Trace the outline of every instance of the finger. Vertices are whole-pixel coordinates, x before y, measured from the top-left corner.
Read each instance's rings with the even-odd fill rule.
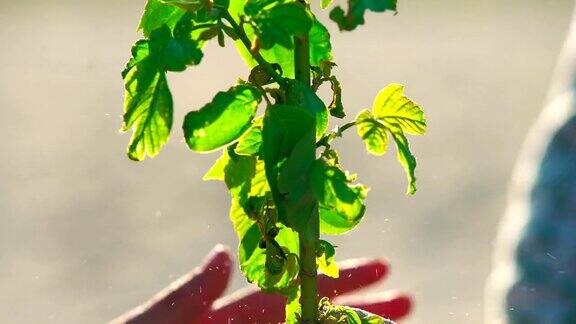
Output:
[[[214,309],[204,315],[198,323],[226,323],[230,322],[243,323],[276,323],[283,322],[285,318],[285,313],[284,308],[286,300],[281,296],[262,293],[256,287],[250,287],[218,300],[214,303]],[[384,317],[393,320],[401,319],[410,313],[413,304],[412,300],[409,296],[392,292],[363,297],[339,297],[333,302],[336,304],[349,306],[361,309]]]
[[[340,268],[340,273],[339,278],[331,278],[324,275],[319,275],[319,295],[331,298],[374,284],[381,280],[387,275],[389,267],[387,262],[382,259],[357,259],[355,260],[349,260],[339,264]]]
[[[242,322],[275,323],[284,321],[285,315],[284,307],[286,299],[278,295],[274,295],[262,293],[256,287],[250,287],[239,291],[216,301],[212,310],[204,315],[200,323],[225,323],[232,320],[238,322]],[[330,298],[348,292],[373,284],[384,278],[388,270],[388,266],[385,260],[379,259],[361,259],[359,260],[351,260],[341,263],[340,278],[336,279],[330,278],[324,275],[319,275],[319,294]]]
[[[379,294],[360,297],[341,297],[336,299],[334,303],[361,309],[371,313],[379,315],[392,320],[398,320],[409,314],[412,308],[413,304],[412,298],[406,295],[393,292],[388,292],[383,294]]]
[[[265,294],[253,286],[248,288],[242,289],[230,295],[220,299],[215,302],[212,310],[204,314],[199,323],[203,324],[212,323],[280,323],[285,321],[285,307],[286,299],[280,295],[274,294]]]
[[[203,265],[190,272],[174,282],[168,287],[157,294],[149,301],[117,319],[111,322],[115,324],[125,323],[138,324],[155,323],[188,324],[197,320],[202,314],[208,310],[213,302],[222,295],[228,284],[232,266],[231,254],[228,249],[222,246],[217,246],[210,252]]]

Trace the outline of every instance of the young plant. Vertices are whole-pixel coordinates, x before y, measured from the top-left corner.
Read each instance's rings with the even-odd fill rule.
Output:
[[[167,72],[181,72],[201,62],[203,45],[215,39],[222,48],[230,40],[251,69],[248,78],[217,94],[210,103],[186,115],[183,125],[186,143],[192,151],[204,153],[221,150],[222,154],[203,179],[224,181],[232,197],[230,218],[240,241],[238,251],[240,267],[249,282],[253,282],[266,292],[283,294],[287,298],[286,319],[287,323],[384,323],[385,319],[359,310],[333,305],[327,300],[318,301],[317,270],[337,278],[339,270],[335,262],[335,247],[319,235],[338,235],[352,230],[363,218],[368,187],[356,183],[356,176],[342,169],[337,151],[331,145],[349,129],[355,126],[369,153],[380,156],[386,152],[389,137],[396,143],[399,161],[405,170],[409,181],[408,193],[414,194],[416,160],[410,151],[406,134],[419,135],[426,131],[425,117],[420,107],[404,95],[404,86],[397,84],[388,85],[377,95],[371,110],[362,110],[354,120],[328,131],[329,116],[341,119],[346,116],[342,101],[342,88],[333,71],[335,65],[328,30],[316,17],[305,0],[148,0],[139,27],[145,36],[132,47],[132,56],[122,74],[125,81],[124,131],[134,130],[127,150],[129,158],[137,161],[156,156],[169,137],[173,121],[173,101],[168,85]],[[330,17],[342,31],[350,31],[363,24],[365,11],[396,11],[396,0],[349,0],[346,11],[339,6],[331,10]],[[315,93],[324,85],[329,85],[333,95],[327,106]],[[320,7],[327,8],[332,0],[322,0]]]

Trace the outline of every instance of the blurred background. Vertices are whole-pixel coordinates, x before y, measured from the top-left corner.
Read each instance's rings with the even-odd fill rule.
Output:
[[[128,57],[131,44],[140,37],[135,29],[144,1],[10,1],[0,0],[0,153],[0,323],[102,323],[131,308],[201,262],[207,252],[218,242],[234,247],[237,243],[227,217],[229,200],[222,183],[200,181],[217,154],[201,155],[191,153],[183,142],[180,127],[184,114],[207,103],[217,91],[230,87],[238,76],[247,77],[248,71],[231,47],[207,46],[203,63],[183,74],[170,74],[176,112],[173,137],[157,158],[136,164],[124,156],[129,134],[120,134],[123,88],[120,72]],[[407,83],[407,93],[424,107],[429,121],[429,132],[425,137],[412,139],[413,151],[418,158],[419,191],[415,197],[404,196],[406,181],[393,153],[381,158],[368,156],[359,140],[352,135],[340,142],[344,167],[359,173],[359,179],[371,187],[365,220],[354,233],[335,239],[338,259],[366,256],[384,256],[393,264],[390,279],[371,290],[398,289],[412,293],[416,300],[415,312],[404,323],[481,323],[483,315],[483,287],[491,266],[492,240],[505,205],[508,180],[525,135],[541,109],[557,57],[569,25],[572,8],[571,0],[458,0],[426,1],[400,0],[399,14],[367,14],[367,24],[354,33],[341,34],[329,23],[339,75],[345,90],[344,102],[350,116],[369,105],[377,91],[389,82]],[[246,282],[237,271],[231,288],[244,287]]]

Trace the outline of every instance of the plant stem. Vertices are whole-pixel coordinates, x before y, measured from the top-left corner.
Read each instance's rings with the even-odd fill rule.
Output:
[[[313,211],[309,225],[305,231],[299,233],[300,259],[300,270],[299,274],[301,290],[301,294],[300,303],[302,311],[301,318],[303,323],[318,323],[318,296],[317,277],[316,248],[319,237],[319,217],[317,205]],[[310,68],[310,50],[308,37],[294,37],[295,48],[294,52],[295,72],[295,78],[309,88],[311,75]]]
[[[229,12],[227,10],[223,12],[223,18],[227,21],[237,34],[242,43],[251,54],[258,64],[264,67],[278,85],[282,87],[286,84],[283,79],[276,71],[261,55],[259,51],[252,51],[252,44],[247,35],[243,27],[236,22]]]
[[[198,30],[199,29],[210,28],[216,26],[216,24],[212,23],[206,23],[202,24],[199,24],[192,26],[190,31]]]
[[[338,131],[340,135],[346,131],[348,129],[356,125],[356,122],[354,121],[352,122],[350,122],[343,125],[338,128]]]
[[[295,78],[302,83],[308,87],[310,87],[311,70],[310,69],[310,54],[309,37],[295,37],[294,39],[295,47],[294,51],[295,55],[294,59],[295,63]]]
[[[335,139],[337,137],[342,137],[343,133],[347,130],[356,125],[356,121],[353,121],[338,127],[337,132],[333,131],[326,134],[319,140],[317,141],[316,146],[317,148],[323,146],[329,149],[331,141]]]
[[[306,235],[303,233],[299,233],[300,257],[300,269],[299,273],[301,293],[300,302],[302,312],[301,317],[302,323],[308,324],[317,323],[319,315],[318,310],[318,298],[317,275],[316,252],[316,247],[318,239],[319,228],[319,221],[318,208],[315,208],[310,222],[310,227],[314,235]]]

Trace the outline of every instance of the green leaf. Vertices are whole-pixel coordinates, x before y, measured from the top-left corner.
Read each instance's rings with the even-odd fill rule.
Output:
[[[188,65],[194,65],[199,64],[203,56],[198,43],[189,38],[176,38],[172,36],[172,33],[166,25],[163,26],[151,32],[149,43],[152,54],[164,70],[178,72],[184,71]]]
[[[321,62],[327,62],[333,60],[332,47],[330,39],[330,35],[328,30],[318,19],[314,19],[312,26],[310,30],[309,38],[310,48],[310,62],[312,66],[320,66]]]
[[[295,192],[304,191],[308,184],[308,172],[312,164],[315,160],[315,148],[314,133],[311,128],[307,133],[303,134],[302,138],[297,142],[289,156],[281,168],[278,180],[278,189],[282,195],[289,195],[293,196]]]
[[[336,312],[340,312],[344,314],[348,317],[348,323],[353,324],[393,324],[395,323],[378,315],[367,312],[361,309],[345,306],[335,306]]]
[[[239,240],[242,240],[250,229],[255,226],[255,230],[259,230],[258,229],[254,222],[245,211],[243,207],[237,199],[232,199],[232,201],[229,216],[233,226],[235,232]],[[258,244],[258,242],[255,243]]]
[[[397,155],[398,160],[405,170],[409,183],[407,191],[408,194],[413,194],[417,191],[416,185],[415,168],[416,170],[417,163],[415,158],[412,154],[409,148],[409,144],[407,139],[402,132],[393,132],[392,136],[396,144],[398,150]]]
[[[333,305],[329,302],[328,298],[322,298],[319,304],[320,322],[325,323],[359,324],[393,324],[395,323],[382,317],[365,311],[363,310],[347,306]]]
[[[312,66],[318,66],[321,61],[328,61],[332,60],[331,46],[330,41],[330,34],[323,24],[314,18],[310,32],[310,57]],[[289,78],[294,78],[294,53],[293,49],[289,49],[280,45],[275,45],[268,49],[261,49],[260,52],[265,60],[271,63],[279,64],[283,72],[283,76]],[[235,43],[236,48],[248,66],[252,68],[258,65],[244,45],[239,39]],[[230,9],[231,14],[238,21],[238,16],[245,14],[244,4],[247,1],[241,0],[232,2]],[[246,28],[246,34],[253,44],[257,36],[252,28]],[[253,10],[257,13],[259,9],[257,8]]]
[[[394,129],[399,128],[403,132],[415,135],[423,135],[426,131],[426,120],[423,112],[420,106],[404,95],[404,86],[400,84],[390,84],[380,91],[376,97],[373,104],[373,112],[375,117],[379,120],[383,121],[389,129]]]
[[[197,46],[196,42],[189,40],[184,40],[170,39],[166,45],[164,54],[165,68],[167,71],[180,72],[185,70],[187,66],[199,64],[203,56],[203,54]]]
[[[299,285],[297,285],[289,290],[287,294],[287,301],[285,310],[286,316],[286,323],[289,324],[298,323],[298,319],[301,314],[301,307],[300,303],[301,291]]]
[[[289,176],[306,168],[311,158],[313,161],[315,148],[314,137],[315,118],[306,111],[297,107],[286,105],[275,105],[268,108],[265,115],[263,125],[263,156],[266,168],[266,174],[278,212],[279,221],[285,225],[297,227],[301,224],[305,223],[305,219],[298,218],[299,213],[312,207],[303,201],[295,201],[296,197],[300,195],[302,191],[286,192],[293,189],[293,183],[288,180]],[[292,204],[295,202],[304,203],[304,206]],[[294,153],[294,157],[291,161],[287,162]],[[280,180],[281,172],[285,173]],[[296,156],[303,158],[301,162]],[[301,191],[307,188],[302,186]],[[289,215],[289,211],[295,213]]]
[[[204,181],[214,180],[219,181],[225,181],[225,171],[226,167],[230,161],[230,158],[225,149],[222,156],[216,160],[214,164],[209,170],[203,177]]]
[[[320,214],[320,231],[324,234],[340,234],[345,233],[353,229],[361,220],[364,214],[365,208],[364,201],[369,189],[361,184],[353,185],[354,177],[346,174],[337,165],[330,165],[322,160],[317,160],[314,165],[311,172],[311,183],[314,193],[320,204],[319,212]]]
[[[251,187],[251,178],[255,175],[256,159],[251,157],[241,156],[236,155],[230,157],[224,171],[225,175],[224,180],[233,198],[237,199],[243,204],[248,198]]]
[[[256,65],[251,71],[248,80],[252,84],[258,86],[264,86],[269,84],[273,82],[273,74],[269,72],[265,65]],[[274,71],[281,75],[282,71],[280,65],[272,62],[271,66]]]
[[[332,52],[332,48],[330,40],[330,35],[326,27],[321,22],[314,18],[309,37],[310,49],[310,62],[312,66],[319,66],[321,61],[330,61],[333,59]],[[281,66],[284,76],[288,78],[294,78],[295,74],[294,67],[294,53],[293,49],[288,49],[280,45],[276,45],[271,48],[261,50],[261,54],[267,61],[276,63]],[[251,66],[255,65],[251,56],[247,51],[241,51],[246,62]]]
[[[150,46],[148,40],[139,40],[132,46],[131,51],[132,56],[126,65],[121,74],[123,79],[125,79],[128,73],[137,65],[143,62],[150,64]]]
[[[168,140],[172,124],[173,112],[173,106],[172,97],[167,82],[165,73],[160,70],[150,53],[148,44],[144,42],[138,42],[133,49],[133,56],[123,73],[125,88],[124,113],[122,131],[127,131],[133,127],[133,132],[127,152],[130,159],[138,161],[143,160],[146,156],[153,157],[157,155],[162,147]]]
[[[220,175],[224,173],[224,179],[233,197],[230,212],[230,217],[236,233],[240,239],[239,250],[239,258],[241,268],[248,280],[257,284],[261,289],[271,292],[279,292],[287,296],[298,274],[298,260],[299,246],[297,233],[281,225],[275,225],[274,211],[266,207],[266,200],[270,190],[266,181],[263,161],[259,160],[254,157],[235,156],[233,150],[224,150],[223,157],[219,159],[209,173],[214,174],[214,178],[221,179]]]
[[[280,27],[286,30],[290,35],[297,36],[307,36],[312,26],[312,21],[311,16],[306,9],[304,5],[294,2],[289,3],[285,3],[277,5],[271,8],[268,13],[268,18]]]
[[[217,173],[225,174],[223,179],[216,180],[224,180],[232,195],[232,202],[230,210],[230,220],[239,239],[242,240],[249,229],[255,224],[255,220],[260,219],[264,210],[265,197],[270,191],[265,178],[264,165],[263,161],[252,158],[241,157],[242,160],[251,160],[255,162],[254,168],[247,168],[242,166],[245,162],[236,163],[225,150],[222,156],[216,163],[209,173],[214,169],[218,169],[223,170]]]
[[[203,7],[211,5],[209,1],[193,0],[160,0],[160,2],[166,5],[177,7],[183,10],[193,12]]]
[[[267,180],[265,169],[265,164],[263,160],[258,159],[256,162],[255,171],[254,175],[251,180],[250,189],[250,196],[266,196],[271,190]]]
[[[246,1],[242,0],[243,4],[237,4],[243,7],[243,12],[249,16],[255,16],[259,13],[263,11],[269,10],[271,6],[278,4],[278,0],[250,0]]]
[[[269,251],[273,250],[278,253],[277,247],[271,244],[264,249],[260,248],[259,244],[262,238],[257,225],[254,223],[245,233],[239,245],[239,257],[240,267],[249,282],[255,282],[263,291],[285,293],[293,285],[298,273],[297,252],[299,248],[298,237],[297,233],[285,227],[281,226],[278,234],[275,239],[278,245],[283,248],[286,258],[279,274],[270,273],[268,267],[266,266],[267,256],[279,257],[278,254],[274,254]]]
[[[335,249],[333,245],[328,242],[323,240],[318,240],[317,262],[319,270],[328,276],[334,278],[339,278],[339,269],[335,261]]]
[[[404,86],[399,84],[391,84],[379,92],[374,101],[373,106],[373,112],[364,109],[357,117],[356,120],[357,130],[359,135],[364,141],[369,152],[375,155],[383,155],[387,149],[388,133],[392,136],[396,144],[398,152],[398,160],[405,170],[409,182],[407,193],[413,195],[416,191],[416,183],[415,170],[417,163],[409,148],[409,143],[404,133],[419,135],[426,133],[426,121],[423,110],[415,103],[404,95]]]
[[[198,25],[211,23],[216,24],[221,17],[222,9],[213,8],[211,6],[228,7],[228,0],[217,0],[213,4],[206,0],[148,0],[148,2],[140,22],[139,28],[146,37],[150,37],[153,31],[165,27],[173,33],[176,39],[182,39],[193,40],[199,49],[203,46],[205,39],[201,39],[200,35],[204,32],[204,28],[194,28]]]
[[[255,158],[237,155],[232,151],[232,157],[228,150],[224,150],[222,155],[211,168],[203,177],[204,180],[215,180],[224,181],[233,198],[239,199],[242,203],[246,200],[250,191],[251,178],[255,175],[256,162]]]
[[[304,109],[314,115],[316,122],[316,137],[319,138],[323,136],[327,129],[328,125],[328,111],[323,101],[307,86],[297,80],[290,80],[289,83],[288,97],[288,102],[297,102]]]
[[[326,9],[331,4],[333,0],[321,0],[321,2],[320,6],[322,9]]]
[[[166,25],[173,28],[179,20],[185,13],[185,11],[175,7],[164,4],[161,0],[148,0],[148,1],[140,21],[138,29],[143,31],[143,34],[148,37],[152,31],[164,25]]]
[[[250,126],[262,97],[256,88],[246,85],[238,85],[225,92],[219,92],[214,98],[211,103],[207,104],[198,111],[191,112],[186,115],[183,127],[186,141],[190,149],[199,152],[209,152],[231,143],[238,139]]]
[[[376,155],[384,155],[387,149],[388,134],[384,125],[380,121],[376,120],[369,110],[362,110],[356,118],[357,131],[359,136],[363,139],[369,153]]]
[[[297,143],[286,161],[281,167],[278,182],[278,189],[282,198],[281,202],[285,208],[287,224],[290,227],[301,233],[307,233],[312,229],[309,225],[310,219],[315,213],[317,209],[317,203],[313,198],[313,194],[309,184],[309,170],[315,159],[315,138],[313,129],[310,129]]]
[[[343,8],[339,6],[334,8],[330,13],[330,19],[337,23],[340,30],[350,31],[353,30],[360,25],[363,25],[365,21],[364,18],[365,11],[369,10],[374,12],[395,11],[397,10],[397,0],[348,0],[348,7],[346,13]]]
[[[341,85],[339,81],[334,75],[330,77],[331,88],[333,95],[332,100],[328,108],[331,116],[342,119],[346,116],[343,105],[342,100],[342,89]]]
[[[261,237],[258,227],[256,223],[252,223],[243,236],[239,244],[238,256],[239,258],[240,268],[249,282],[256,282],[259,286],[265,282],[265,262],[266,260],[265,249],[259,248]]]
[[[265,115],[263,125],[263,141],[264,159],[267,166],[267,177],[274,181],[268,181],[277,185],[279,172],[269,172],[269,168],[278,168],[280,163],[285,161],[291,154],[296,144],[314,128],[315,120],[311,114],[304,110],[294,106],[286,105],[275,105],[268,108]]]
[[[165,73],[166,70],[179,71],[184,70],[187,65],[200,63],[202,55],[195,42],[189,39],[175,38],[167,25],[163,25],[150,33],[150,39],[138,41],[132,48],[132,56],[122,74],[125,84],[124,122],[122,130],[126,131],[133,127],[133,134],[128,149],[128,156],[133,160],[142,161],[146,156],[153,157],[157,155],[162,147],[167,141],[171,130],[173,114],[173,104]]]
[[[261,149],[262,143],[262,126],[253,126],[239,139],[238,144],[235,149],[235,152],[240,155],[253,156],[259,154]]]
[[[277,44],[289,49],[293,48],[292,36],[307,36],[312,26],[312,18],[303,5],[292,2],[290,3],[284,3],[276,5],[270,8],[260,10],[251,17],[256,25],[256,32],[260,39],[262,49],[269,49]],[[247,11],[248,16],[253,12]]]
[[[252,156],[248,156],[236,155],[232,147],[223,151],[222,155],[204,176],[202,180],[213,180],[224,181],[233,198],[236,199],[243,205],[249,200],[249,197],[264,197],[270,190],[266,178],[264,167],[264,162]]]
[[[142,160],[147,156],[153,157],[157,155],[162,147],[167,141],[171,130],[173,114],[173,104],[166,77],[165,70],[184,70],[187,65],[199,63],[203,55],[193,41],[184,39],[175,39],[167,25],[163,25],[150,33],[150,39],[138,41],[132,48],[132,56],[122,74],[125,84],[124,122],[122,130],[126,131],[133,127],[133,134],[128,149],[128,156],[134,160]]]

